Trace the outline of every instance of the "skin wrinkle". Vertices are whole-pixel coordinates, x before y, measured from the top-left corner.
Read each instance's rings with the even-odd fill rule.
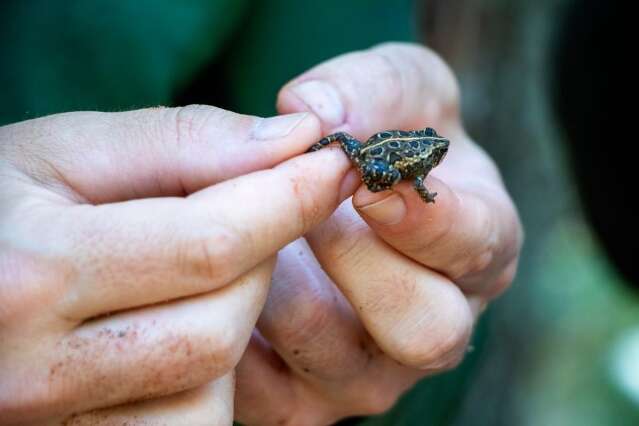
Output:
[[[15,151],[7,149],[8,153],[6,159],[16,171],[18,171],[32,183],[43,186],[57,194],[66,201],[75,202],[82,202],[86,201],[70,184],[64,173],[49,158],[54,158],[62,161],[64,156],[55,149],[55,145],[65,145],[60,142],[42,146],[37,142],[44,136],[36,132],[27,139],[32,143],[19,144]],[[14,125],[5,126],[9,133],[6,142],[0,144],[0,146],[11,146],[13,141],[20,141],[25,133],[22,122]],[[45,125],[52,120],[41,119],[41,123]],[[43,165],[45,170],[39,170]]]
[[[194,106],[180,107],[175,114],[175,143],[178,148],[178,153],[187,152],[191,152],[192,148],[201,144],[207,144],[202,142],[207,139],[203,135],[203,130],[209,128],[211,119],[215,117],[213,111],[207,111],[206,118],[202,122],[196,132],[193,131],[194,115]],[[198,188],[188,186],[184,181],[184,177],[189,175],[188,171],[189,169],[182,155],[177,156],[181,160],[177,166],[178,171],[177,176],[184,195],[188,195]],[[185,143],[183,135],[185,131],[183,130],[184,122],[187,124],[186,134],[188,143]],[[218,156],[211,156],[212,163],[218,163]],[[211,169],[216,171],[220,168],[219,164],[214,164]],[[221,177],[214,177],[212,180],[213,184],[219,181]],[[171,153],[169,149],[167,153]]]
[[[242,255],[252,259],[252,249],[255,245],[248,232],[242,232],[239,227],[227,225],[234,222],[229,221],[225,223],[213,214],[207,216],[207,234],[197,237],[191,237],[183,242],[181,252],[187,254],[182,259],[184,275],[192,275],[201,276],[211,283],[209,287],[202,290],[207,290],[219,287],[221,283],[230,282],[237,278],[236,274],[228,274],[225,267],[229,262],[237,258],[239,246],[243,249]],[[255,264],[263,259],[256,259]],[[195,253],[190,248],[196,248]]]
[[[111,120],[101,113],[91,112],[80,113],[80,117],[74,117],[70,114],[63,114],[58,117],[53,115],[51,120],[46,122],[50,129],[50,134],[43,138],[44,142],[50,138],[54,139],[54,143],[34,143],[35,147],[43,146],[47,147],[40,157],[42,161],[48,162],[47,158],[54,158],[50,163],[54,169],[58,169],[62,180],[57,181],[72,189],[74,197],[71,201],[79,200],[80,203],[95,204],[97,200],[93,200],[90,194],[83,190],[79,184],[82,177],[74,176],[73,169],[75,164],[82,162],[88,154],[86,151],[75,151],[68,149],[82,141],[94,141],[94,133],[98,134],[102,130],[111,128]],[[62,135],[56,136],[58,120],[62,126]],[[104,143],[98,136],[97,144]],[[73,155],[69,160],[69,154]]]
[[[469,341],[472,329],[472,321],[468,306],[464,306],[465,310],[465,315],[447,315],[446,319],[453,318],[453,324],[449,321],[443,321],[446,325],[445,329],[449,331],[453,329],[453,333],[442,333],[445,335],[444,339],[433,339],[436,345],[428,346],[417,352],[418,355],[414,357],[417,362],[412,367],[435,369],[439,371],[450,369],[457,365],[462,359]],[[426,314],[429,312],[438,312],[438,309],[424,309],[424,314],[418,318],[413,327],[416,330],[420,330],[427,335],[432,334],[423,330],[433,330],[439,334],[444,327],[433,327],[433,323],[441,320],[433,321],[433,317]],[[406,344],[406,347],[419,347],[424,344],[422,340],[417,342]],[[416,333],[417,336],[422,333]]]
[[[305,260],[300,253],[299,257],[284,257],[274,276],[274,283],[265,312],[257,324],[291,366],[297,366],[299,370],[309,369],[315,380],[338,383],[358,374],[366,367],[367,358],[360,356],[359,352],[347,347],[338,351],[339,344],[348,346],[350,341],[361,339],[361,331],[350,332],[350,327],[340,329],[338,326],[355,322],[353,313],[346,301],[340,301],[337,291],[317,265]],[[350,365],[348,371],[344,372],[342,368],[333,369],[333,363]],[[284,249],[284,254],[297,250],[298,242]],[[318,346],[315,342],[329,341],[334,342],[329,345]],[[307,245],[302,245],[300,251],[308,250]],[[287,305],[295,308],[285,310]],[[349,331],[346,335],[341,330]],[[292,276],[298,278],[292,281]],[[286,312],[285,317],[280,314]]]
[[[431,79],[443,76],[439,82],[421,78],[417,79],[418,88],[417,93],[428,93],[435,89],[449,88],[451,92],[443,96],[437,91],[435,98],[437,99],[438,109],[437,114],[433,116],[426,114],[421,118],[428,122],[438,122],[444,124],[440,127],[446,127],[444,117],[457,117],[459,113],[459,88],[454,74],[438,55],[427,49],[420,46],[405,46],[400,43],[391,42],[382,44],[372,49],[378,54],[385,57],[394,67],[399,59],[402,64],[402,75],[410,74],[404,69],[411,69],[414,73],[412,81],[416,81],[415,76],[429,75]],[[395,56],[400,57],[392,59],[388,56],[388,50]],[[416,123],[414,127],[420,127],[424,123]],[[421,99],[412,95],[411,99]],[[422,60],[416,60],[417,55]],[[400,51],[403,55],[397,55]]]
[[[406,248],[416,254],[417,253],[433,251],[433,247],[436,247],[449,238],[451,234],[456,228],[456,221],[458,221],[458,215],[454,214],[446,216],[439,215],[435,212],[432,212],[434,220],[430,224],[436,226],[438,223],[440,226],[434,228],[431,226],[429,230],[429,237],[427,241],[420,241],[412,240],[415,244]],[[452,194],[453,196],[446,197],[446,203],[453,199],[456,206],[452,206],[446,210],[457,212],[462,208],[461,203],[461,199],[456,195],[454,191],[449,191],[446,187],[446,194],[442,194],[440,198],[444,199],[444,195]],[[442,190],[431,184],[433,188],[438,189],[438,192],[442,192]],[[405,196],[402,192],[401,196]],[[401,233],[398,229],[397,233]],[[444,226],[441,227],[442,222]],[[409,235],[409,239],[412,237]],[[411,191],[411,196],[413,195]]]
[[[467,282],[484,279],[491,276],[490,270],[500,266],[497,262],[502,260],[505,257],[498,252],[498,248],[505,246],[507,240],[512,238],[506,235],[500,235],[499,229],[503,228],[497,222],[497,216],[501,217],[501,214],[492,214],[487,211],[487,206],[483,200],[478,200],[477,205],[481,207],[484,213],[475,215],[477,217],[487,217],[481,222],[489,224],[481,226],[485,229],[486,236],[480,239],[483,243],[483,247],[478,247],[475,251],[477,254],[473,257],[469,257],[467,264],[461,267],[458,276],[452,278],[465,289],[467,285],[471,287]]]
[[[382,60],[385,65],[385,71],[389,76],[387,85],[381,84],[381,85],[390,97],[384,97],[387,103],[384,106],[383,110],[396,111],[403,111],[403,107],[405,103],[407,88],[403,77],[404,73],[399,71],[396,63],[389,58],[381,50],[374,49],[369,52],[369,54]],[[406,61],[403,65],[409,64],[412,61]]]
[[[299,170],[299,172],[292,173],[289,179],[290,187],[292,191],[292,199],[296,200],[296,207],[298,213],[293,216],[302,220],[295,229],[295,234],[301,235],[310,230],[312,224],[316,224],[323,215],[323,208],[318,203],[315,197],[311,195],[312,191],[316,191],[315,186],[315,178],[306,175],[300,165],[294,164],[291,166]],[[337,198],[330,203],[337,206]],[[347,170],[342,173],[342,177],[345,175]],[[336,191],[335,197],[339,196]]]
[[[326,221],[316,230],[307,236],[308,241],[321,246],[317,251],[322,263],[328,262],[329,264],[342,263],[346,258],[353,266],[365,263],[363,259],[366,259],[366,252],[362,250],[361,243],[363,236],[367,231],[365,224],[361,221],[357,219],[350,219],[346,213],[347,206],[343,203],[333,216]],[[341,288],[342,292],[348,290]]]

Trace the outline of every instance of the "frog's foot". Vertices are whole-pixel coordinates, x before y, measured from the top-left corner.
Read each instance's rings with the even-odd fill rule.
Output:
[[[418,193],[423,201],[427,203],[435,203],[435,198],[437,194],[436,192],[431,192],[425,187],[424,182],[425,176],[419,176],[415,178],[415,179],[413,184],[414,188]]]
[[[426,192],[422,194],[420,191],[420,195],[422,199],[423,200],[427,203],[435,203],[435,197],[437,196],[437,192],[433,192],[425,191]]]

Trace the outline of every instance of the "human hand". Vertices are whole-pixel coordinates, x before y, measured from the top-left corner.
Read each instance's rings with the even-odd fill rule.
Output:
[[[233,369],[245,348],[267,294],[276,252],[328,217],[357,186],[342,181],[349,168],[347,160],[336,150],[285,160],[303,152],[320,137],[319,121],[310,113],[266,119],[244,116],[203,105],[172,109],[158,108],[121,113],[78,112],[45,117],[0,128],[0,416],[3,424],[92,424],[134,422],[149,424],[231,424],[233,415]]]
[[[430,126],[452,141],[447,157],[427,178],[427,187],[439,194],[434,204],[423,203],[409,182],[402,182],[391,190],[372,194],[364,186],[327,221],[312,229],[305,240],[298,240],[281,252],[271,291],[252,340],[237,369],[236,416],[247,424],[325,425],[347,416],[381,413],[391,407],[400,395],[420,378],[455,367],[463,358],[474,322],[486,303],[505,290],[513,279],[523,236],[517,213],[492,160],[468,137],[460,121],[458,87],[448,67],[432,51],[413,45],[395,43],[341,56],[319,65],[287,84],[279,93],[278,108],[281,113],[313,111],[322,119],[323,135],[345,130],[363,141],[378,131],[390,129],[416,129]]]

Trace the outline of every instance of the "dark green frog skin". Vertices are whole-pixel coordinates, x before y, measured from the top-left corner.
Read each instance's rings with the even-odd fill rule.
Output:
[[[437,193],[428,191],[424,184],[425,179],[429,172],[441,162],[448,151],[449,140],[441,136],[432,128],[410,131],[392,130],[384,131],[371,136],[366,142],[362,143],[347,133],[343,132],[332,134],[322,139],[311,147],[308,152],[316,151],[334,142],[338,142],[353,164],[361,171],[362,179],[370,191],[377,192],[389,189],[401,180],[413,179],[413,186],[424,202],[429,203],[434,202]]]

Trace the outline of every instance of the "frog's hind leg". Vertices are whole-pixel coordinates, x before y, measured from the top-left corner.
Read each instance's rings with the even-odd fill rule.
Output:
[[[435,203],[435,198],[437,194],[436,192],[429,192],[427,188],[426,188],[424,184],[425,176],[416,176],[413,183],[414,188],[418,193],[424,202],[429,203]]]
[[[339,133],[332,134],[325,137],[310,147],[307,152],[313,152],[319,150],[328,145],[334,142],[339,142],[342,148],[351,160],[357,161],[362,143],[346,132],[337,132]]]

